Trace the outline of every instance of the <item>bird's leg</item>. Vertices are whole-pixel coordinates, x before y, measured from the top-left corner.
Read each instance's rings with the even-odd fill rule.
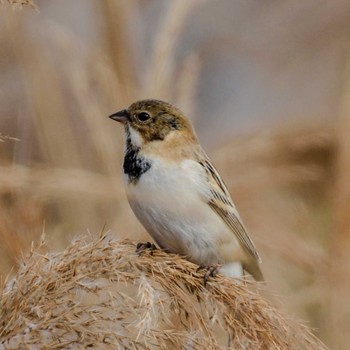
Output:
[[[209,266],[204,276],[204,285],[205,287],[209,279],[209,277],[215,277],[219,271],[221,269],[222,265],[216,265],[212,266]]]
[[[196,272],[200,272],[201,270],[208,269],[208,265],[204,264],[200,264],[197,269]]]
[[[158,249],[157,248],[155,245],[155,244],[148,242],[145,243],[138,243],[136,247],[136,254],[137,252],[140,256],[141,252],[142,252],[148,249],[149,250],[150,250],[152,256],[154,250]]]
[[[198,272],[205,269],[206,270],[207,270],[205,274],[204,275],[204,285],[205,287],[209,279],[209,277],[215,277],[221,268],[223,266],[219,264],[210,266],[203,264],[202,264],[197,268],[197,272]]]

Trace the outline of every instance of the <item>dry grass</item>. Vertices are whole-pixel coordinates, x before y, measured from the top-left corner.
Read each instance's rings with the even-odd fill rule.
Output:
[[[18,9],[22,9],[24,5],[25,6],[28,6],[32,8],[33,9],[38,10],[38,8],[35,3],[31,0],[7,0],[7,1],[13,8]],[[3,0],[1,0],[0,3],[0,4],[3,3]]]
[[[19,139],[17,138],[12,137],[8,135],[2,135],[0,132],[0,142],[5,142],[10,140],[13,141],[19,141]]]
[[[336,130],[337,139],[336,146],[337,151],[335,161],[335,181],[333,194],[334,220],[333,234],[329,244],[330,260],[328,275],[331,287],[328,294],[328,308],[329,314],[327,331],[330,338],[335,349],[347,349],[349,346],[350,324],[349,320],[350,310],[350,305],[346,301],[350,293],[350,217],[349,213],[350,203],[350,186],[349,182],[350,162],[350,141],[349,137],[350,123],[350,60],[348,59],[344,70],[343,81],[343,92],[340,100],[339,111],[339,118]],[[342,334],[347,334],[349,337],[338,337],[338,332]]]
[[[252,32],[266,19],[266,23],[291,23],[280,30],[270,32],[282,39],[276,47],[260,40],[249,42],[249,32],[236,32],[226,38],[216,37],[214,29],[225,21],[208,16],[216,22],[205,21],[201,32],[209,34],[198,46],[188,47],[186,53],[179,50],[187,38],[187,29],[201,17],[203,8],[211,2],[174,0],[161,6],[151,7],[156,1],[105,1],[96,1],[88,17],[80,2],[76,9],[77,23],[89,23],[85,29],[92,35],[91,41],[67,24],[70,16],[62,22],[64,5],[70,7],[73,2],[63,1],[57,18],[52,14],[52,2],[38,2],[42,12],[38,16],[27,5],[25,11],[13,11],[8,3],[30,5],[31,1],[3,1],[0,13],[0,73],[3,84],[1,91],[0,132],[22,140],[16,142],[0,135],[0,271],[4,277],[11,270],[16,274],[18,261],[46,226],[48,244],[54,251],[64,250],[72,236],[90,230],[95,233],[104,223],[118,233],[118,238],[128,237],[135,240],[148,237],[131,212],[124,194],[120,168],[122,160],[122,133],[106,116],[135,100],[145,97],[163,98],[179,106],[201,126],[202,119],[203,84],[213,91],[211,104],[224,97],[214,92],[217,86],[211,62],[217,58],[243,54],[248,66],[252,60],[259,63],[261,71],[278,84],[280,71],[289,70],[289,65],[302,68],[309,54],[319,57],[317,47],[322,44],[333,58],[331,47],[348,48],[348,5],[342,0],[323,8],[317,4],[288,1],[279,4],[272,2],[261,7],[257,3],[249,5],[251,12],[244,22],[252,22]],[[314,125],[310,129],[303,124],[294,130],[280,130],[231,141],[225,138],[225,143],[207,151],[226,182],[263,259],[263,269],[268,281],[268,295],[275,294],[290,313],[308,321],[317,335],[331,347],[348,350],[350,332],[343,317],[347,315],[349,276],[350,267],[340,260],[348,261],[347,244],[334,245],[336,233],[348,241],[348,160],[347,124],[341,119],[338,132],[334,133],[331,125]],[[337,101],[349,101],[346,85],[335,81],[327,93]],[[345,76],[340,57],[334,54],[334,72],[343,80]],[[122,292],[137,300],[134,289],[128,285]],[[147,23],[146,12],[151,10],[156,12],[151,25]],[[219,107],[211,117],[226,115]],[[344,105],[341,112],[347,120],[348,107]],[[304,115],[306,119],[313,114],[305,106]],[[285,119],[285,110],[280,116],[281,124]],[[234,51],[227,51],[227,46],[235,46]],[[232,115],[232,130],[237,125]],[[212,135],[212,140],[219,139],[221,135]],[[56,322],[54,317],[44,322]],[[334,13],[344,14],[339,19]],[[327,73],[327,64],[321,71]],[[335,197],[335,207],[330,204]]]
[[[75,348],[124,349],[260,349],[319,349],[326,349],[306,328],[287,318],[258,294],[254,285],[238,284],[219,275],[208,283],[207,288],[203,287],[203,274],[196,271],[197,266],[175,255],[170,255],[158,250],[152,253],[145,251],[139,255],[135,253],[135,244],[129,241],[116,241],[105,235],[87,243],[81,239],[74,241],[63,253],[53,254],[43,253],[44,246],[32,250],[29,258],[25,259],[17,275],[7,283],[0,295],[0,343],[4,349],[37,349],[39,343],[41,349]]]

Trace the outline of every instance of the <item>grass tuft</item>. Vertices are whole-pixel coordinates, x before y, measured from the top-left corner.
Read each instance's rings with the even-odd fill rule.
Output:
[[[175,255],[170,255],[162,251],[135,253],[135,243],[125,240],[117,241],[104,234],[88,243],[83,239],[78,239],[60,253],[45,253],[43,244],[33,249],[13,279],[7,282],[0,292],[0,344],[7,349],[32,349],[33,344],[40,344],[42,348],[64,348],[69,347],[109,349],[113,348],[138,349],[287,349],[327,349],[305,327],[288,318],[262,298],[258,292],[259,286],[251,283],[238,284],[220,275],[208,282],[207,288],[203,287],[203,274],[196,271],[197,266]]]

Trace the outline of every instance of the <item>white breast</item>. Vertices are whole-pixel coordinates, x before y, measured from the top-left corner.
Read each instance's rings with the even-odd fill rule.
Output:
[[[129,202],[136,216],[161,248],[185,256],[190,260],[198,264],[202,263],[210,265],[224,262],[220,258],[220,252],[217,247],[225,241],[232,245],[233,258],[234,252],[241,249],[234,235],[222,220],[210,207],[203,198],[202,194],[208,191],[206,179],[200,169],[200,165],[190,160],[185,160],[178,164],[171,162],[166,163],[157,158],[153,158],[151,168],[144,174],[140,178],[136,184],[128,184],[127,191]]]

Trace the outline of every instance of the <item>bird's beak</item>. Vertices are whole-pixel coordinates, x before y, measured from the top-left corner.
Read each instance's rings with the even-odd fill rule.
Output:
[[[127,110],[125,109],[108,116],[110,118],[123,124],[125,124],[130,121],[129,114]]]

